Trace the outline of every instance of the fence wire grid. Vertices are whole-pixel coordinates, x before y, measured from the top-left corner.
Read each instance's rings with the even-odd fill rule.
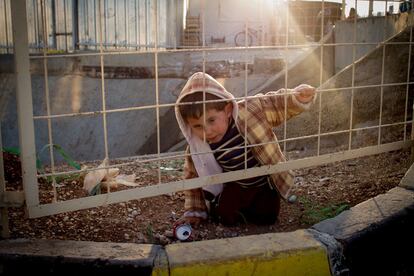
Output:
[[[368,1],[351,1],[346,8],[339,3],[323,1],[308,7],[298,7],[296,1],[283,2],[260,0],[252,12],[240,12],[241,19],[224,9],[235,1],[164,1],[160,0],[132,1],[64,1],[3,1],[0,7],[3,12],[2,45],[5,54],[14,52],[16,69],[21,72],[16,84],[24,194],[30,217],[38,217],[160,195],[222,183],[391,151],[411,146],[412,114],[412,12],[399,12],[392,1],[374,1],[380,16],[374,17],[374,9],[369,6],[370,20],[362,16],[345,16],[351,7],[361,14],[360,4]],[[178,130],[173,112],[178,94],[189,76],[196,71],[207,72],[217,79],[239,100],[249,101],[259,93],[292,88],[301,83],[309,83],[317,88],[317,98],[311,109],[290,120],[285,120],[275,131],[279,144],[288,160],[271,166],[248,168],[245,159],[245,169],[212,176],[181,180],[181,167],[186,156],[184,139]],[[118,168],[123,173],[137,173],[132,181],[137,187],[113,188],[108,184],[99,194],[79,196],[64,201],[60,195],[68,185],[75,185],[70,179],[92,172],[106,172]],[[84,160],[76,158],[89,153],[75,154],[75,140],[79,141],[83,148],[98,153]],[[74,64],[74,60],[82,65],[82,73],[60,68],[57,63]],[[64,164],[66,153],[84,166],[76,169]],[[48,141],[41,146],[43,170],[35,166],[41,139]],[[218,15],[223,28],[209,27],[214,13]],[[367,26],[374,23],[382,29],[374,34]],[[51,191],[52,197],[46,200],[42,197],[45,187]],[[250,144],[246,141],[243,150],[264,144]],[[290,93],[284,93],[285,104]],[[94,141],[88,144],[85,136]],[[174,6],[174,13],[166,11]],[[287,117],[286,103],[283,116]],[[68,142],[61,137],[70,137]]]

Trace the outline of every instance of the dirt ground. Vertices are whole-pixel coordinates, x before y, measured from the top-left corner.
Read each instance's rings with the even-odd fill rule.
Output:
[[[392,152],[315,167],[306,168],[295,171],[296,178],[294,192],[298,200],[294,203],[282,202],[282,209],[279,219],[274,225],[260,226],[245,223],[232,227],[227,227],[210,221],[194,229],[192,240],[202,240],[241,236],[263,233],[291,231],[306,228],[321,220],[334,216],[346,209],[397,186],[409,167],[410,152],[406,149]],[[26,238],[124,242],[166,244],[178,242],[173,236],[172,228],[173,222],[183,214],[184,197],[182,192],[110,205],[101,207],[33,219],[28,219],[25,215],[24,208],[9,208],[9,225],[12,238]],[[9,154],[4,154],[6,182],[8,191],[21,189],[20,163],[17,157]],[[137,173],[136,182],[146,185],[150,183],[156,183],[158,175],[155,165],[147,164],[141,164],[121,169],[124,173]],[[82,188],[82,183],[76,178],[63,180],[57,191],[59,200],[82,197],[88,195]],[[162,179],[171,181],[181,179],[181,162],[170,163],[162,163]],[[51,202],[53,195],[51,185],[44,181],[40,185],[40,199],[42,203]],[[124,186],[120,186],[114,190],[128,189]]]

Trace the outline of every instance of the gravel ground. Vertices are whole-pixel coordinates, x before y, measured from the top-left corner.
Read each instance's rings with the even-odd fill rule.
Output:
[[[308,227],[321,220],[335,215],[348,208],[397,186],[409,167],[409,150],[401,150],[382,154],[296,170],[296,183],[294,190],[298,200],[294,203],[282,202],[281,214],[275,225],[261,226],[245,223],[232,227],[228,227],[208,221],[193,230],[193,240],[202,240],[231,237],[263,233],[291,231]],[[28,238],[74,240],[124,242],[166,244],[178,242],[173,236],[172,225],[183,213],[184,197],[182,192],[126,202],[95,208],[33,219],[28,219],[23,208],[9,208],[9,221],[12,238]],[[136,182],[145,185],[158,182],[157,164],[138,165],[122,167],[121,172],[126,174],[137,173]],[[21,190],[20,164],[18,158],[9,154],[4,154],[6,180],[8,190]],[[83,197],[87,196],[78,177],[62,181],[57,191],[59,200]],[[182,162],[164,163],[162,165],[162,181],[171,181],[180,179]],[[42,203],[52,202],[53,194],[50,184],[42,180],[40,187],[40,199]],[[113,190],[129,189],[121,185]]]

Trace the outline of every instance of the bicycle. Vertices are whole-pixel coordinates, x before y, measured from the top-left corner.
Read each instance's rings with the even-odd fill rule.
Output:
[[[236,34],[234,38],[234,42],[236,46],[252,46],[254,41],[257,41],[261,36],[262,30],[257,30],[249,27],[247,28],[247,32],[246,34],[246,30],[244,30]],[[247,42],[246,44],[246,40],[247,38]]]

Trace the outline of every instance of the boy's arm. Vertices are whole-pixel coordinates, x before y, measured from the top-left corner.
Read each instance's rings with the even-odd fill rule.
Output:
[[[269,92],[264,95],[268,96],[260,99],[261,103],[267,119],[272,126],[275,127],[281,124],[292,117],[297,115],[306,110],[308,110],[316,98],[316,92],[315,88],[306,84],[302,84],[293,89],[288,89],[286,94],[286,89],[280,89],[275,92]],[[286,111],[285,110],[285,104],[287,104]]]
[[[185,198],[184,209],[185,209],[184,218],[188,223],[196,224],[202,220],[207,219],[207,208],[206,206],[203,192],[201,188],[189,190],[184,191]],[[197,173],[190,155],[185,156],[184,171],[184,179],[189,179],[198,177]],[[187,149],[187,154],[190,151]]]

